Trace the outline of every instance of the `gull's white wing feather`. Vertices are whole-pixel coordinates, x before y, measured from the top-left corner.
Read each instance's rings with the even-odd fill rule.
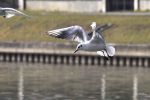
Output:
[[[65,28],[64,28],[53,30],[47,32],[48,34],[49,35],[53,37],[64,39],[70,40],[74,41],[81,42],[87,41],[87,34],[83,29],[82,27],[75,25],[77,26],[73,26]]]

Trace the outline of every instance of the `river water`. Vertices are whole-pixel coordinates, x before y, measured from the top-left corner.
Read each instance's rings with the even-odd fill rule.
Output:
[[[124,67],[113,67],[109,66],[105,67],[101,66],[71,66],[59,65],[37,64],[14,63],[0,63],[0,100],[150,100],[150,69],[148,68]]]

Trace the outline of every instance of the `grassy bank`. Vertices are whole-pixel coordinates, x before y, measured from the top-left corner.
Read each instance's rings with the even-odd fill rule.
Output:
[[[0,41],[58,41],[58,39],[54,39],[42,33],[49,30],[68,26],[73,25],[80,25],[84,27],[88,32],[90,29],[89,25],[90,25],[92,21],[96,21],[99,25],[107,23],[111,23],[115,25],[115,26],[108,30],[103,33],[104,37],[105,37],[107,42],[120,43],[150,43],[150,16],[124,16],[96,15],[81,14],[73,13],[69,13],[51,12],[43,12],[41,11],[37,12],[26,12],[27,14],[32,15],[32,18],[15,17],[7,20],[0,17]]]

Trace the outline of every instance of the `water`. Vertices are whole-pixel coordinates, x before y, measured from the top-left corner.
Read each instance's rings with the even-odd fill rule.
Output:
[[[150,69],[148,68],[143,68],[121,67],[116,67],[88,66],[63,66],[35,64],[26,64],[20,63],[16,64],[12,63],[0,63],[0,100],[150,100]]]

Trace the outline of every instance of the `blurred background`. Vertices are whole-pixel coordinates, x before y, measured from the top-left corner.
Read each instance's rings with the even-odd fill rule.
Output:
[[[0,0],[0,7],[11,7],[21,11],[31,16],[31,18],[26,18],[19,15],[9,19],[0,18],[0,99],[3,100],[150,100],[150,75],[149,71],[150,63],[150,0]],[[102,34],[107,42],[115,46],[116,50],[116,55],[110,59],[107,60],[93,52],[85,52],[81,51],[75,54],[73,54],[77,44],[76,42],[68,41],[51,37],[46,35],[45,32],[55,29],[76,25],[82,26],[87,32],[91,31],[90,25],[94,20],[98,26],[108,24],[112,24],[111,28],[105,30]]]

